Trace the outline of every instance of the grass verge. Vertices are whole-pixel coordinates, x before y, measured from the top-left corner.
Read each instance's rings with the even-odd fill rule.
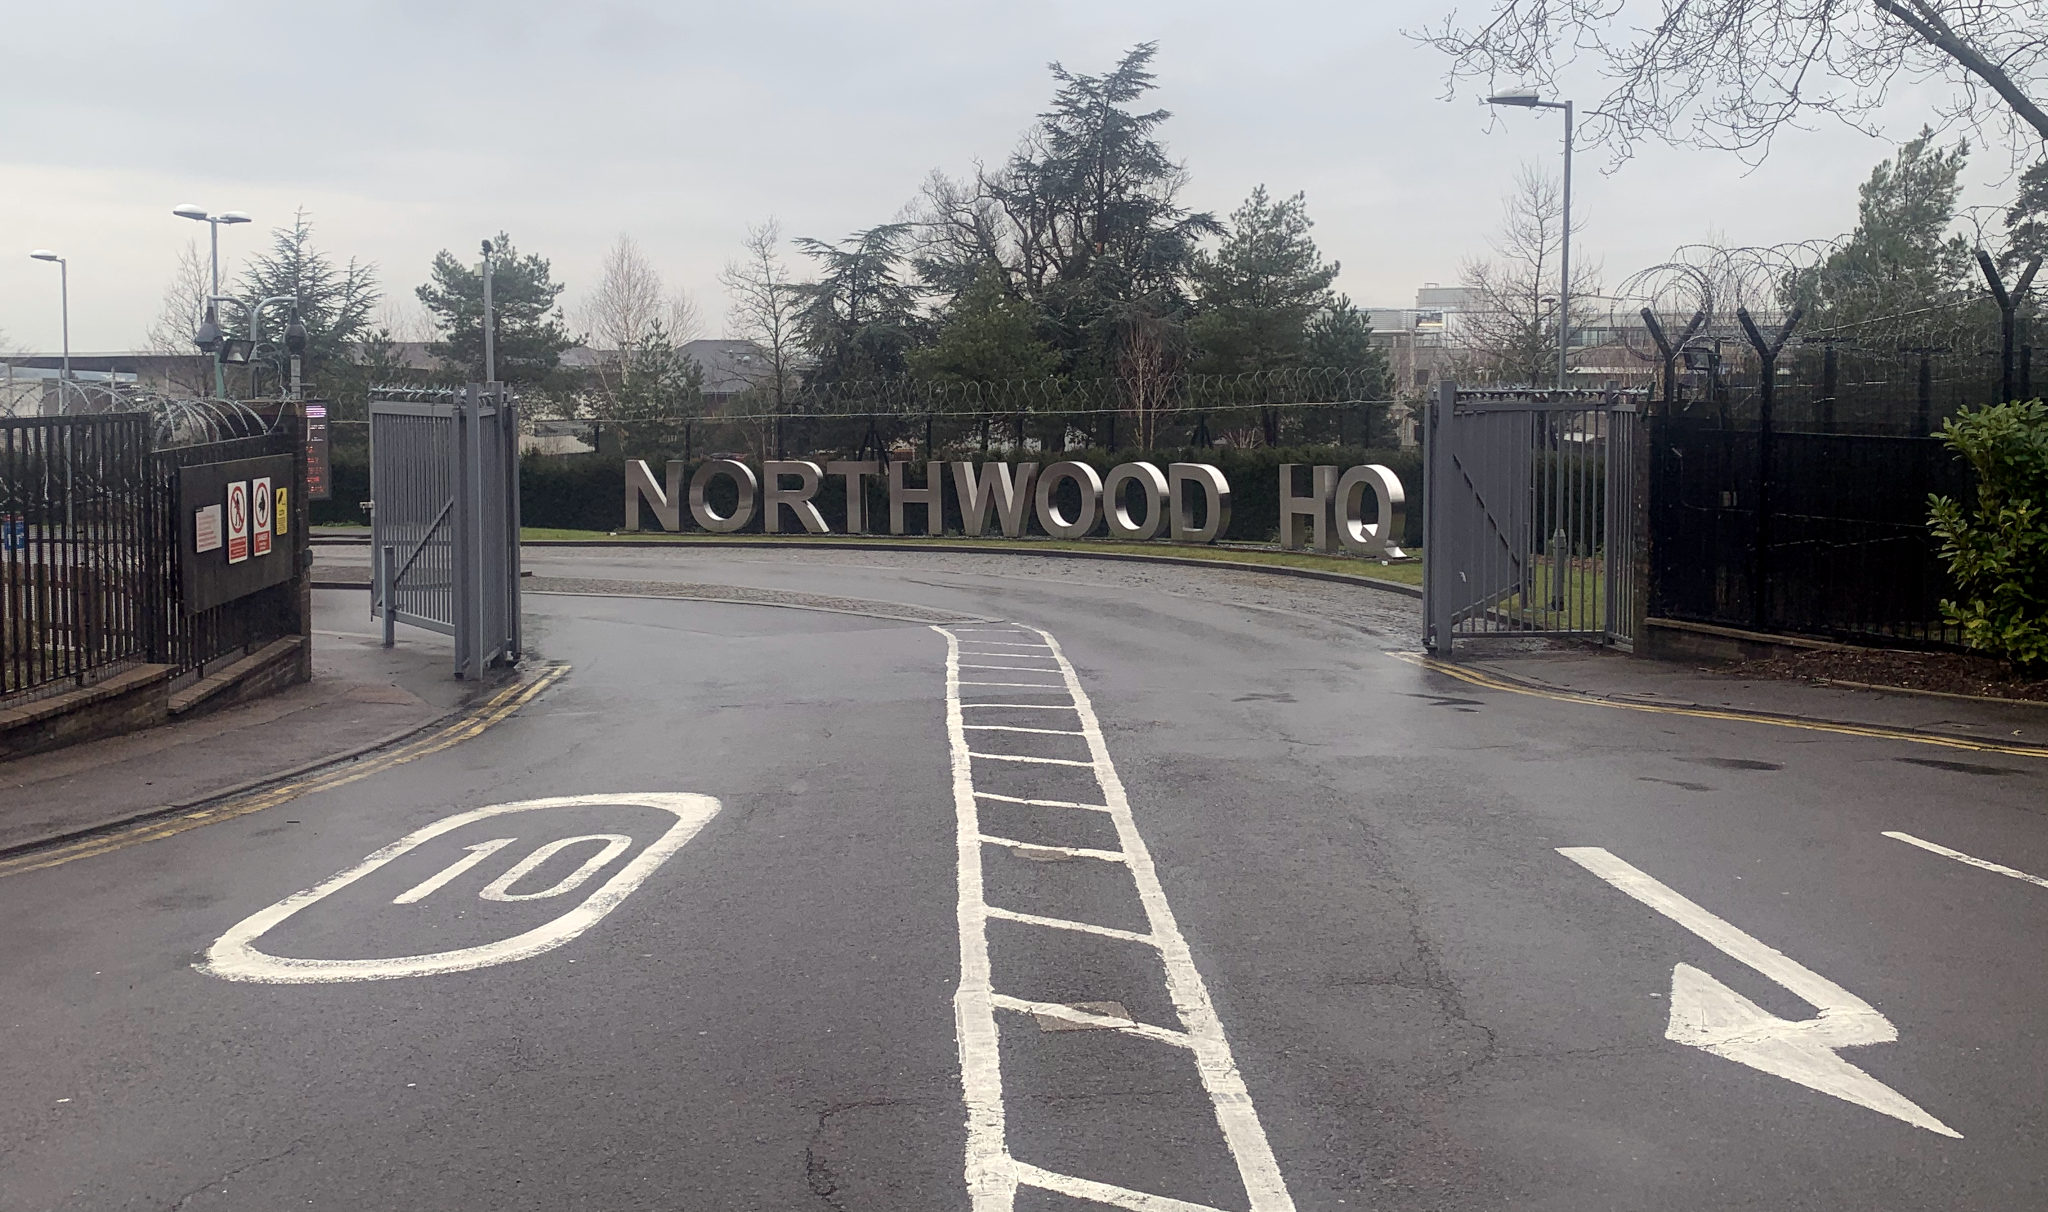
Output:
[[[1075,541],[1044,539],[972,538],[947,536],[928,540],[936,546],[969,547],[993,552],[1054,550],[1093,553],[1111,552],[1333,572],[1415,586],[1421,584],[1422,568],[1419,560],[1384,564],[1375,559],[1283,551],[1269,546],[1144,543],[1102,539]],[[803,536],[721,536],[692,533],[678,534],[662,532],[623,533],[528,527],[521,532],[524,541],[565,541],[684,546],[709,541],[769,546]],[[809,540],[856,548],[870,542],[918,543],[921,536],[833,536],[807,536]],[[361,528],[318,527],[314,530],[338,533],[360,532]]]

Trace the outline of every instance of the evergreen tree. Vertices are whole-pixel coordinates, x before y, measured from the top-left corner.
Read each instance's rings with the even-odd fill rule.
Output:
[[[1393,393],[1392,374],[1384,351],[1372,342],[1372,326],[1347,295],[1331,293],[1309,318],[1305,328],[1304,362],[1309,366],[1342,372],[1333,379],[1344,408],[1358,420],[1355,428],[1341,420],[1335,413],[1310,415],[1308,437],[1315,441],[1342,438],[1370,446],[1390,438],[1385,422],[1387,404]]]
[[[1261,184],[1233,215],[1226,235],[1215,252],[1197,255],[1190,276],[1196,292],[1196,313],[1188,333],[1199,353],[1196,369],[1214,373],[1238,373],[1301,365],[1308,346],[1309,321],[1328,304],[1329,289],[1339,271],[1337,262],[1324,262],[1309,232],[1313,224],[1306,212],[1304,194],[1274,201]]]
[[[1808,309],[1808,326],[1837,326],[1902,315],[1945,299],[1968,294],[1974,261],[1968,240],[1950,232],[1969,148],[1963,141],[1946,150],[1935,146],[1933,130],[1927,129],[1900,148],[1896,156],[1877,165],[1859,191],[1858,223],[1846,241],[1819,266],[1795,275],[1788,284],[1787,299]]]
[[[2048,159],[2031,166],[2021,177],[2019,194],[2005,216],[2009,242],[2003,258],[2008,274],[2015,277],[2035,258],[2048,259]]]
[[[1107,75],[1072,73],[1056,62],[1049,67],[1058,86],[1050,106],[1002,168],[979,172],[970,186],[935,178],[926,190],[925,240],[916,264],[926,281],[947,294],[964,291],[988,263],[1001,265],[1009,291],[1039,308],[1046,318],[1046,334],[1068,372],[1098,376],[1114,371],[1133,307],[1153,317],[1177,319],[1185,305],[1184,279],[1200,239],[1221,230],[1211,214],[1189,210],[1178,201],[1187,172],[1168,155],[1159,133],[1170,112],[1135,108],[1155,86],[1151,65],[1157,44],[1143,43],[1129,51]]]
[[[795,287],[801,309],[796,318],[798,337],[812,360],[808,380],[813,386],[899,375],[906,370],[905,356],[912,343],[917,292],[899,276],[908,224],[888,224],[857,232],[838,245],[806,237],[795,240],[797,247],[820,264],[819,280]]]
[[[933,342],[907,356],[911,370],[920,377],[936,381],[983,383],[1044,378],[1054,373],[1059,357],[1037,334],[1040,318],[1035,307],[1005,291],[1000,267],[986,264],[946,312]]]
[[[381,298],[374,265],[351,258],[342,266],[313,243],[314,227],[305,209],[296,212],[291,226],[273,229],[270,249],[251,256],[235,287],[235,299],[221,319],[235,336],[247,333],[250,312],[265,298],[292,298],[308,337],[302,372],[311,394],[333,390],[325,380],[336,375],[351,379],[344,367],[355,358],[358,345],[373,334],[372,315]],[[274,304],[262,317],[260,360],[284,380],[287,373],[283,335],[290,311]]]
[[[491,242],[494,250],[493,302],[497,317],[495,336],[496,373],[500,380],[544,391],[559,386],[560,354],[575,344],[556,303],[565,286],[552,280],[550,262],[536,254],[519,255],[508,235],[501,233]],[[429,345],[429,353],[453,364],[459,375],[479,380],[483,373],[481,264],[464,263],[444,248],[433,258],[430,281],[416,289],[416,295],[433,316],[444,339]]]

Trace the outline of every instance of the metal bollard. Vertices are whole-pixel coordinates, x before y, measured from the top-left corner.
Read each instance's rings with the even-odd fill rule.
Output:
[[[375,578],[377,583],[375,592],[381,613],[382,635],[382,646],[388,648],[393,647],[395,643],[394,581],[395,577],[395,546],[385,545],[377,553]]]

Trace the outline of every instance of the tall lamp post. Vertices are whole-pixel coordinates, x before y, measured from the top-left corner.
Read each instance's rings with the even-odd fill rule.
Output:
[[[211,239],[211,285],[205,322],[201,328],[199,345],[215,353],[215,368],[216,396],[225,399],[224,366],[218,349],[221,338],[217,307],[222,298],[220,291],[218,255],[219,226],[250,222],[250,217],[241,211],[227,211],[215,216],[196,204],[177,205],[172,211],[174,215],[209,224]]]
[[[1562,185],[1562,227],[1560,269],[1558,356],[1556,374],[1556,388],[1563,391],[1567,385],[1567,355],[1570,331],[1570,276],[1571,171],[1574,124],[1573,101],[1545,101],[1534,89],[1523,89],[1490,96],[1487,100],[1489,104],[1527,108],[1559,109],[1564,113],[1564,161]]]
[[[56,263],[60,270],[60,303],[62,338],[62,356],[59,393],[59,413],[68,412],[68,393],[70,389],[71,370],[69,359],[68,322],[68,260],[48,249],[36,249],[30,255],[32,259]]]

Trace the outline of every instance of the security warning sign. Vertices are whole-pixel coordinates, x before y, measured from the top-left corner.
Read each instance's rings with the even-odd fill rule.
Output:
[[[288,501],[287,487],[295,483],[293,455],[283,454],[177,468],[177,490],[180,513],[192,519],[191,529],[181,537],[178,560],[183,610],[193,614],[291,580],[296,566],[278,514]]]
[[[250,489],[252,514],[250,529],[251,555],[258,557],[268,556],[272,548],[273,493],[270,480],[267,476],[252,480]]]
[[[247,481],[232,481],[226,485],[227,558],[230,565],[248,560],[250,552],[249,523],[249,485]]]
[[[219,550],[223,546],[222,527],[222,505],[218,502],[199,507],[195,512],[195,525],[193,550],[196,555]]]

